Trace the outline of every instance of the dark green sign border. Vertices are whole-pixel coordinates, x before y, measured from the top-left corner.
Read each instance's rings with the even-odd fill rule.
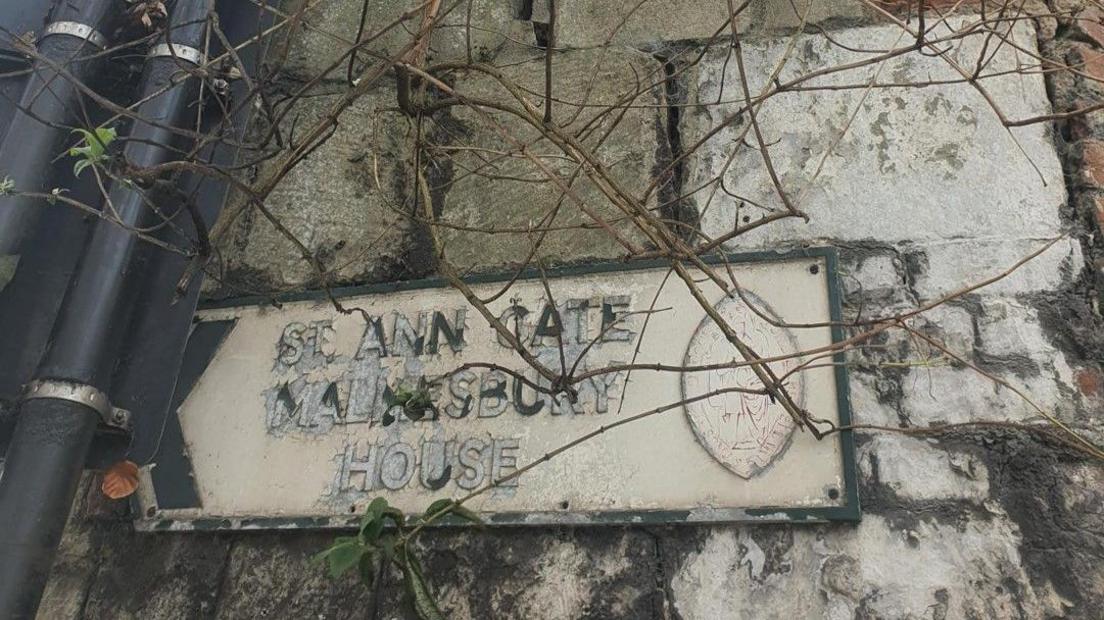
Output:
[[[844,487],[839,506],[800,508],[778,506],[774,507],[676,510],[577,512],[501,512],[486,517],[490,524],[523,526],[532,525],[616,525],[686,523],[781,522],[820,523],[834,521],[856,522],[862,519],[857,484],[853,431],[845,430],[837,434],[841,450]],[[145,531],[181,531],[283,529],[351,528],[359,525],[359,516],[226,518],[214,516],[184,519],[145,517],[139,508],[135,497],[136,528]],[[825,261],[832,342],[844,341],[841,292],[838,276],[838,252],[833,247],[817,247],[779,252],[756,252],[717,254],[701,257],[707,264],[782,262],[807,258]],[[670,262],[663,260],[593,263],[550,268],[543,271],[544,277],[555,278],[602,273],[670,268]],[[442,278],[426,279],[331,289],[333,296],[338,299],[364,295],[448,287],[448,282]],[[324,291],[307,291],[268,297],[244,297],[201,303],[199,309],[203,310],[328,299]],[[844,353],[838,352],[833,355],[839,424],[847,428],[852,422],[849,386]],[[514,273],[494,273],[463,278],[470,284],[504,282],[513,277]],[[526,269],[518,279],[537,279],[543,275],[540,269]],[[460,520],[446,520],[439,525],[460,525]]]

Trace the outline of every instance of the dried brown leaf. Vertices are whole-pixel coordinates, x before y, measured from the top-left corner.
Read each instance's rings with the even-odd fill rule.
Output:
[[[125,460],[115,464],[105,472],[101,487],[103,494],[112,499],[119,499],[127,497],[134,493],[138,485],[138,467],[133,461]]]

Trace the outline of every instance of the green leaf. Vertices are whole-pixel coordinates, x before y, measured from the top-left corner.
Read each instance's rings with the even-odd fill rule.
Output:
[[[413,398],[414,394],[411,390],[401,385],[395,388],[388,400],[391,401],[386,403],[391,406],[404,406]]]
[[[94,141],[93,134],[87,130],[79,128],[72,131],[80,136],[80,143],[87,145],[89,141]],[[69,150],[70,155],[76,155],[88,152],[88,146],[82,147],[74,147]]]
[[[111,144],[117,136],[116,131],[114,127],[101,127],[96,129],[96,136],[99,142],[104,146]]]
[[[330,571],[331,577],[338,578],[348,570],[357,565],[367,548],[355,541],[341,544],[336,544],[332,547],[327,557]]]
[[[454,504],[454,500],[445,498],[446,499],[439,499],[431,503],[424,513],[424,516],[428,518],[444,510],[451,505]]]
[[[341,537],[337,537],[331,545],[322,551],[313,556],[310,561],[313,564],[318,564],[326,560],[329,555],[335,551],[338,547],[346,545],[350,543],[358,543],[359,541],[353,537],[343,536]]]
[[[359,537],[362,542],[370,544],[376,541],[381,533],[385,524],[383,518],[378,518],[365,522],[360,530]]]
[[[468,521],[476,524],[483,525],[484,523],[483,519],[474,512],[463,506],[457,505],[452,509],[452,513]]]
[[[391,519],[396,526],[400,527],[405,524],[405,520],[404,513],[399,509],[395,507],[389,507],[384,510],[383,516],[384,518]]]
[[[386,499],[381,497],[377,497],[370,502],[365,512],[362,524],[366,524],[380,518],[388,506],[388,503]]]
[[[79,128],[72,131],[82,137],[78,146],[68,149],[68,155],[80,158],[74,165],[74,175],[78,177],[84,169],[101,161],[105,158],[106,149],[117,137],[116,130],[112,127],[100,127],[92,131]]]
[[[86,168],[92,165],[92,162],[88,159],[82,159],[75,162],[73,170],[74,176],[79,177],[81,172]]]
[[[412,597],[416,613],[421,620],[445,620],[425,580],[420,567],[415,556],[411,555],[408,550],[404,548],[404,560],[403,565],[406,587]]]
[[[433,502],[425,512],[424,516],[427,521],[443,511],[445,513],[437,517],[453,514],[470,522],[482,525],[485,522],[477,514],[463,506],[457,504],[453,499],[440,499]]]
[[[386,520],[390,519],[397,527],[401,527],[405,521],[403,512],[397,508],[389,505],[385,498],[375,498],[368,506],[362,519],[358,537],[362,544],[370,544],[376,541],[386,525]]]

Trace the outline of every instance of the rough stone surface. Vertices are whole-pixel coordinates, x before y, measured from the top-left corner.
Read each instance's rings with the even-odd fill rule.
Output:
[[[87,475],[79,489],[76,500],[64,533],[60,548],[51,571],[51,577],[39,606],[39,617],[63,620],[81,617],[87,591],[96,569],[98,546],[93,536],[93,527],[86,518],[86,500],[89,488]]]
[[[1027,257],[1042,249],[1051,240],[1046,238],[997,240],[971,239],[933,242],[921,245],[906,245],[915,261],[924,267],[916,275],[915,290],[924,300],[934,300],[964,288],[1001,275]],[[1060,241],[1035,258],[1005,277],[985,288],[985,293],[1017,294],[1049,291],[1059,287],[1069,279],[1069,274],[1077,273],[1083,266],[1082,248],[1077,241],[1070,239]]]
[[[906,310],[1001,272],[1057,235],[1070,235],[1011,276],[909,323],[968,363],[1005,383],[995,382],[916,338],[889,334],[850,359],[850,396],[857,424],[920,429],[942,422],[1042,421],[1038,412],[1011,388],[1019,389],[1043,410],[1104,441],[1104,348],[1099,311],[1101,236],[1090,211],[1104,192],[1092,153],[1078,141],[1104,139],[1104,113],[1056,124],[1005,131],[968,85],[911,90],[857,89],[819,93],[817,98],[783,97],[766,105],[762,118],[775,165],[811,214],[809,224],[790,223],[740,240],[732,249],[827,244],[840,248],[845,317],[869,318]],[[995,425],[920,436],[856,430],[862,523],[833,525],[437,530],[422,539],[425,569],[450,618],[695,619],[741,618],[1098,620],[1104,613],[1104,468],[1051,437]],[[388,575],[375,602],[371,591],[350,579],[331,581],[308,559],[330,539],[330,533],[135,534],[126,521],[125,506],[102,505],[91,482],[71,521],[38,618],[364,618],[378,602],[380,618],[414,618],[396,575]],[[404,265],[405,256],[427,256],[427,239],[383,206],[409,200],[409,182],[398,172],[409,125],[393,111],[394,93],[383,88],[345,115],[337,133],[268,203],[305,234],[307,245],[349,282],[402,277],[432,264]],[[439,216],[464,225],[524,223],[546,209],[551,196],[510,187],[511,181],[467,182],[458,164],[446,170],[443,157],[432,181]],[[227,273],[243,283],[271,289],[317,285],[303,259],[254,213],[222,251]],[[629,185],[645,183],[672,144],[664,112],[643,107],[628,114],[603,152]],[[1081,108],[1096,85],[1066,76],[1033,74],[983,80],[1010,118]],[[717,51],[694,77],[654,94],[648,104],[670,105],[667,94],[687,91],[699,107],[675,116],[684,148],[735,105],[704,105],[717,98],[740,100],[733,66]],[[596,57],[652,73],[661,63],[636,49],[613,48],[556,53],[557,92],[568,102],[587,98],[583,76],[597,75],[594,100],[606,101],[624,88],[610,69],[595,68]],[[777,209],[778,203],[753,149],[733,146],[737,124],[691,164],[685,187],[719,172],[725,155],[737,149],[727,189]],[[710,3],[665,3],[667,7],[626,22],[622,40],[644,47],[707,37]],[[1101,50],[1098,12],[1061,27],[1043,20],[1039,50],[1065,63]],[[589,47],[618,11],[580,0],[562,5],[560,44]],[[491,248],[474,233],[455,231],[448,236],[451,257],[471,268],[497,266],[524,247]],[[803,38],[782,77],[850,59],[850,55]],[[616,255],[618,248],[575,233],[546,247],[557,260]],[[712,201],[694,197],[708,232],[718,232],[747,211],[722,193]],[[462,140],[485,147],[500,139],[466,115],[433,114],[435,132],[474,127]],[[744,47],[753,76],[767,73],[786,41],[749,37]],[[324,62],[333,49],[312,33],[299,39],[289,65],[297,72]],[[342,1],[310,18],[348,37],[360,15],[358,3]],[[882,76],[947,78],[938,58],[887,62]],[[837,41],[866,47],[891,45],[892,29],[833,29]],[[513,18],[515,5],[505,2],[473,7],[473,20]],[[859,113],[810,186],[821,156],[857,107]],[[530,64],[513,69],[538,94],[542,73]],[[481,79],[459,75],[457,87],[472,93],[492,92]],[[1013,68],[1017,57],[1006,46],[993,58],[993,68]],[[303,107],[306,118],[333,100],[324,93]],[[1016,42],[1033,51],[1036,35],[1020,26]],[[830,79],[863,84],[875,68]],[[487,53],[522,55],[489,39]],[[457,145],[440,133],[431,135],[439,146]],[[439,56],[456,48],[434,40]],[[513,120],[508,131],[531,140]]]
[[[328,536],[318,533],[290,538],[265,534],[241,538],[234,543],[226,563],[222,598],[215,618],[269,617],[326,618],[363,618],[370,603],[370,592],[352,578],[332,580],[316,565],[310,564],[310,558],[327,545]]]
[[[655,540],[645,532],[619,529],[601,530],[553,530],[543,532],[518,530],[490,533],[477,537],[447,535],[431,543],[429,571],[451,575],[441,591],[442,600],[452,608],[457,617],[484,618],[640,618],[655,617],[657,605],[661,605],[662,593],[656,590]],[[479,564],[470,562],[472,557],[481,557]]]
[[[971,241],[978,247],[960,245],[951,251],[963,258],[991,253],[1000,243],[1049,239],[1067,230],[1058,213],[1066,198],[1061,167],[1044,124],[1006,131],[980,94],[965,84],[936,89],[853,89],[818,92],[815,98],[802,93],[786,93],[769,100],[756,115],[784,189],[811,218],[808,224],[794,219],[753,231],[732,246],[746,248],[817,239],[903,241],[941,249],[942,244]],[[731,143],[745,130],[744,118],[715,135],[698,154],[689,185],[694,188],[723,174],[730,192],[745,198],[743,208],[725,193],[700,192],[697,197],[705,229],[715,233],[730,230],[735,215],[762,215],[756,204],[776,210],[782,206],[751,134],[726,167]],[[736,64],[719,51],[699,70],[695,116],[688,124],[685,144],[693,144],[736,107],[710,102],[743,100]],[[1042,80],[1010,75],[983,80],[989,93],[1010,119],[1047,113],[1049,106]],[[836,47],[822,37],[801,38],[778,78],[784,83],[817,68],[861,60],[867,57]],[[961,78],[942,59],[907,55],[885,62],[878,76],[899,81]],[[786,39],[744,44],[751,92],[758,93],[786,50]],[[901,43],[900,30],[890,27],[869,27],[841,31],[836,34],[839,45],[890,48]],[[815,85],[866,84],[879,69],[872,66],[813,79]],[[1010,49],[995,54],[990,68],[994,71],[1015,69],[1018,57]],[[964,59],[979,53],[984,37],[968,37],[962,45]],[[1034,32],[1019,26],[1013,33],[1020,44],[1034,48]],[[978,181],[1001,178],[999,185]]]
[[[533,126],[516,117],[502,113],[489,113],[489,118],[470,109],[460,109],[439,137],[442,147],[464,148],[449,155],[450,178],[440,185],[444,192],[441,220],[446,224],[466,227],[442,230],[448,259],[466,268],[495,266],[520,261],[539,242],[538,256],[560,261],[623,256],[627,251],[580,208],[578,200],[634,243],[640,243],[627,219],[583,172]],[[624,49],[562,52],[553,56],[554,115],[570,135],[585,129],[580,141],[594,153],[611,176],[634,196],[640,197],[666,147],[663,118],[657,108],[664,103],[662,64],[647,54]],[[528,93],[543,93],[543,53],[513,56],[503,73]],[[473,98],[519,105],[493,78],[474,72],[457,79],[457,91]],[[603,111],[619,102],[635,106],[615,119]],[[513,234],[492,236],[478,230],[515,230]],[[548,172],[553,172],[574,196],[566,194],[561,185],[549,179]],[[522,148],[549,170],[543,171],[521,152]],[[543,237],[532,229],[552,229]]]
[[[384,87],[365,96],[340,115],[336,133],[285,176],[264,203],[266,208],[288,228],[327,269],[331,285],[374,280],[404,268],[411,226],[409,218],[402,216],[409,181],[403,175],[403,146],[409,138],[410,127],[405,117],[394,110],[395,96],[393,88]],[[226,288],[238,294],[321,287],[322,282],[302,251],[255,208],[244,208],[232,233],[220,249],[216,267]],[[287,139],[294,139],[327,115],[340,96],[323,92],[303,98],[288,114]],[[262,180],[279,168],[289,151],[285,150],[258,166],[254,176]]]
[[[924,518],[904,529],[879,516],[868,516],[860,529],[824,528],[809,529],[755,528],[711,530],[698,551],[688,554],[671,581],[674,606],[681,618],[753,617],[758,618],[1013,618],[1042,617],[1052,611],[1030,591],[1020,592],[1010,585],[1027,581],[1017,548],[1018,538],[1015,525],[995,515],[959,527]]]
[[[985,465],[970,455],[950,452],[943,453],[933,446],[934,442],[898,436],[882,435],[865,444],[858,460],[864,475],[871,481],[882,485],[902,499],[915,500],[968,500],[980,503],[989,496],[988,473]]]
[[[121,522],[111,525],[111,535],[101,545],[102,558],[95,577],[90,584],[82,616],[91,619],[139,619],[152,617],[184,619],[209,616],[217,603],[221,569],[225,562],[225,544],[206,536],[191,540],[181,538],[168,540],[139,536],[129,531],[128,524]]]
[[[627,45],[661,47],[665,42],[695,39],[728,38],[730,29],[724,26],[730,13],[728,0],[589,0],[574,0],[557,3],[557,45],[572,47],[591,47],[610,43]],[[791,30],[801,26],[803,17],[806,25],[819,24],[831,20],[853,20],[872,15],[861,3],[832,0],[813,1],[760,0],[750,3],[737,20],[738,31],[760,33]],[[537,0],[533,2],[533,21],[549,23],[548,2]]]
[[[307,78],[323,75],[328,79],[343,80],[346,75],[348,56],[343,56],[351,47],[357,36],[364,4],[361,0],[326,0],[318,1],[292,0],[286,8],[288,13],[303,12],[302,24],[288,37],[285,67],[292,74]],[[535,45],[532,25],[520,19],[523,0],[466,0],[462,2],[442,2],[443,9],[456,5],[443,19],[431,37],[430,54],[434,60],[465,58],[470,45],[474,60],[485,60],[506,49]],[[417,14],[389,29],[390,25],[419,4],[405,0],[387,0],[370,4],[368,17],[361,41],[368,41],[360,47],[366,53],[358,54],[358,62],[374,62],[382,55],[393,57],[411,43],[420,27],[421,15]]]

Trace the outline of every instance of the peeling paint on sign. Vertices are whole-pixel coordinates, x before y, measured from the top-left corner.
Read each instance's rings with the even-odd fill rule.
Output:
[[[756,376],[746,367],[716,369],[708,366],[741,358],[682,283],[661,265],[600,266],[549,273],[548,288],[532,273],[488,306],[541,363],[556,370],[575,368],[574,376],[627,363],[706,368],[682,372],[637,369],[593,374],[576,384],[577,398],[535,389],[552,387],[455,290],[431,282],[353,291],[341,303],[355,312],[341,314],[322,298],[291,299],[278,306],[211,307],[198,313],[198,321],[235,321],[209,365],[178,411],[200,506],[159,510],[149,467],[138,497],[146,529],[343,526],[377,495],[408,511],[422,511],[436,498],[461,496],[511,474],[570,440],[637,413],[688,400],[669,410],[611,430],[475,498],[470,505],[494,523],[621,523],[667,521],[814,520],[858,518],[850,438],[845,432],[820,441],[799,429],[781,407],[765,394],[744,392],[704,395],[725,387],[757,388]],[[834,252],[812,250],[790,255],[725,257],[745,296],[731,299],[704,277],[698,285],[730,325],[762,356],[782,356],[829,345],[842,337],[838,327],[790,328],[778,324],[825,324],[839,318]],[[793,357],[769,364],[800,405],[837,424],[849,423],[843,367],[823,364],[795,373],[803,358]],[[489,277],[472,283],[476,294],[490,298],[503,284]]]

